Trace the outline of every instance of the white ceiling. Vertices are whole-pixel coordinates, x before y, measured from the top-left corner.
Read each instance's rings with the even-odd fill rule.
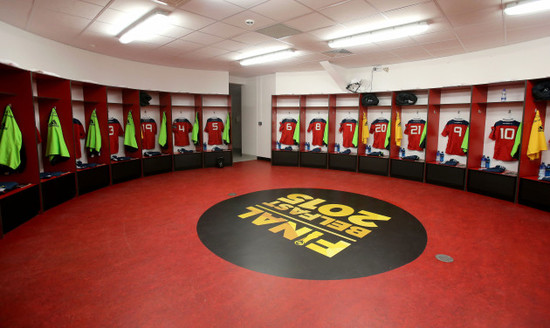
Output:
[[[521,17],[504,15],[502,9],[510,0],[185,0],[168,0],[181,3],[175,7],[166,7],[149,0],[0,0],[0,20],[29,32],[79,48],[111,56],[142,62],[174,67],[228,71],[233,76],[248,77],[277,72],[323,70],[319,62],[326,61],[348,68],[393,64],[453,55],[512,44],[550,36],[550,11]],[[339,36],[427,19],[430,23],[428,31],[422,35],[347,49],[353,54],[332,56],[324,53],[331,50],[326,43],[330,39]],[[157,7],[171,10],[169,30],[146,42],[136,42],[124,45],[114,36],[128,24]],[[293,48],[299,51],[297,57],[274,64],[242,67],[236,60],[263,49]],[[276,39],[255,31],[280,23],[302,32],[295,35]],[[245,19],[253,19],[256,23],[251,26],[245,24]]]

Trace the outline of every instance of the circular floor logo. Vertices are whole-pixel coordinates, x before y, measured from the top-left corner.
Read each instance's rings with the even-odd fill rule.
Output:
[[[197,225],[198,236],[204,245],[214,253],[232,263],[254,271],[284,277],[317,280],[333,280],[363,277],[389,271],[415,260],[424,251],[427,241],[426,231],[420,222],[413,216],[399,207],[378,199],[358,194],[326,189],[274,189],[255,192],[235,197],[221,202],[208,209],[200,218]]]

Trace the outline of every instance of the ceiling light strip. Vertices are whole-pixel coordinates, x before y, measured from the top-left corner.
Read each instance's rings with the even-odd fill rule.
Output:
[[[120,32],[117,36],[122,44],[126,44],[138,40],[142,40],[151,36],[160,31],[165,29],[168,24],[168,18],[169,12],[157,9],[150,12],[141,17],[128,26]]]
[[[427,21],[423,21],[414,23],[391,27],[362,33],[340,38],[329,41],[328,44],[331,48],[342,48],[383,41],[395,39],[419,34],[427,30],[429,25]]]
[[[515,15],[530,14],[546,10],[550,10],[550,0],[531,0],[529,1],[523,1],[510,3],[505,6],[504,13],[508,15]]]
[[[239,61],[242,66],[246,66],[266,63],[285,59],[290,58],[296,55],[296,51],[293,49],[285,49],[287,50],[278,51],[257,56],[246,58]]]

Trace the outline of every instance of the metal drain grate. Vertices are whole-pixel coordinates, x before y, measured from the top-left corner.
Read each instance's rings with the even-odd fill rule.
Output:
[[[436,259],[442,262],[449,263],[453,262],[455,260],[452,257],[444,254],[438,254],[434,257],[436,257]]]

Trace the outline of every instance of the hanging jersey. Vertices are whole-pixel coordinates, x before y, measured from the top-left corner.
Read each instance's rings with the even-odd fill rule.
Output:
[[[110,154],[117,154],[119,150],[119,137],[123,135],[123,131],[122,127],[120,123],[117,119],[109,119],[108,124],[109,134],[110,150]]]
[[[441,135],[445,137],[448,136],[447,146],[445,151],[447,154],[464,156],[465,154],[462,148],[462,144],[469,124],[466,120],[451,120],[447,122],[445,127]]]
[[[312,132],[312,143],[310,143],[314,146],[322,146],[323,144],[323,138],[326,124],[326,120],[325,120],[321,118],[312,119],[308,127],[307,132]]]
[[[186,146],[190,144],[189,135],[192,131],[193,126],[188,119],[183,119],[179,118],[173,121],[174,144],[176,146]]]
[[[343,147],[345,148],[349,148],[354,147],[353,142],[353,138],[357,123],[358,122],[354,119],[345,119],[341,121],[339,132],[343,134]]]
[[[520,122],[514,120],[510,121],[502,121],[497,121],[491,129],[491,134],[490,132],[489,138],[495,141],[494,153],[493,158],[498,160],[507,161],[512,161],[517,160],[511,156],[511,152],[515,142],[516,134],[520,125]]]
[[[297,123],[298,122],[294,119],[283,119],[283,120],[280,124],[280,126],[279,131],[282,132],[281,137],[279,141],[281,144],[288,145],[294,145],[294,138],[293,140],[294,133]]]
[[[155,147],[155,136],[157,132],[157,127],[156,122],[152,119],[148,118],[150,119],[141,119],[142,142],[142,148],[145,149],[154,149]]]
[[[74,138],[75,148],[75,158],[81,158],[82,154],[81,152],[81,148],[80,139],[84,139],[86,136],[84,128],[82,124],[78,119],[74,118],[73,119]]]
[[[426,121],[421,119],[414,119],[407,122],[405,129],[404,134],[408,135],[408,142],[407,149],[412,150],[422,151],[424,149],[420,145],[421,138],[423,130],[424,130]]]
[[[372,147],[374,148],[381,149],[385,149],[385,145],[386,135],[387,130],[389,121],[386,119],[376,119],[376,120],[372,122],[369,132],[373,135],[373,139],[374,139]]]
[[[208,134],[208,145],[221,145],[222,143],[222,134],[224,129],[224,125],[222,120],[219,118],[209,118],[206,123],[206,126],[204,131]]]

